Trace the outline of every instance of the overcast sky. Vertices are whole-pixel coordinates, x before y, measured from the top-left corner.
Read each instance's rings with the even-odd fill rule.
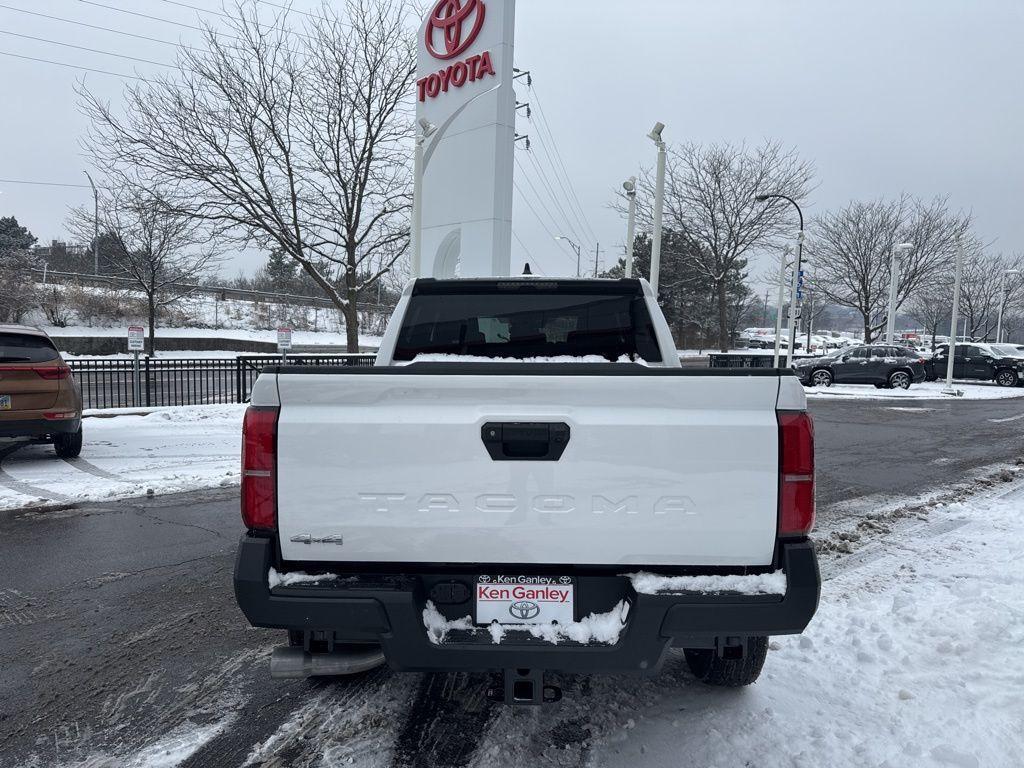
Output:
[[[972,211],[978,233],[1004,251],[1024,251],[1024,2],[1020,0],[532,0],[518,0],[516,66],[533,72],[535,91],[529,98],[542,106],[558,148],[547,146],[556,165],[561,157],[581,200],[587,223],[565,222],[551,202],[532,199],[540,219],[517,197],[513,226],[539,268],[549,275],[575,273],[575,256],[547,233],[568,234],[584,241],[592,269],[594,241],[600,241],[602,267],[622,253],[626,223],[607,207],[621,182],[654,160],[654,147],[644,135],[657,119],[665,123],[668,141],[782,141],[816,165],[819,184],[807,209],[809,215],[861,198],[948,195],[953,207]],[[122,73],[152,74],[157,66],[11,36],[15,33],[168,63],[173,62],[175,47],[15,11],[11,7],[173,42],[196,43],[200,33],[167,22],[219,21],[166,0],[95,0],[101,4],[159,17],[162,22],[109,10],[81,0],[0,0],[0,51]],[[85,163],[78,142],[85,127],[72,86],[85,73],[45,63],[0,56],[4,103],[0,128],[0,179],[83,184]],[[0,183],[0,215],[14,215],[43,241],[66,237],[64,220],[68,206],[92,202],[89,189]],[[89,72],[88,85],[116,102],[124,80]],[[534,141],[534,158],[559,191],[546,149]],[[237,257],[226,270],[252,270],[261,260],[257,253]],[[520,159],[542,197],[546,188],[530,160]],[[217,0],[182,0],[193,5],[218,11]],[[546,136],[523,118],[519,132]],[[296,9],[315,9],[315,1],[296,0]],[[526,258],[517,242],[513,263]]]

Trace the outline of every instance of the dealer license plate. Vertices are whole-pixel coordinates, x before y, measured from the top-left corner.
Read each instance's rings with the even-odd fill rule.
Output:
[[[574,602],[575,586],[571,577],[480,575],[476,585],[476,624],[489,625],[496,621],[502,625],[543,624],[554,622],[567,625],[574,621]]]
[[[0,395],[0,410],[12,410],[12,399],[11,395]]]

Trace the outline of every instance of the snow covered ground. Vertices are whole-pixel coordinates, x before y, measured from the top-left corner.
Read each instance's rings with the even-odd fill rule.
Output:
[[[961,399],[943,393],[946,387],[944,382],[924,382],[912,385],[909,390],[889,389],[877,389],[871,385],[838,384],[827,388],[820,387],[805,389],[809,398],[835,398],[874,400],[934,400],[939,399],[946,400],[965,399],[974,400],[1019,398],[1024,397],[1024,387],[1001,387],[993,383],[983,382],[954,382],[953,388],[963,393]]]
[[[823,585],[820,609],[804,636],[775,638],[759,683],[742,690],[711,689],[694,681],[676,656],[659,677],[636,685],[625,678],[591,678],[591,694],[584,702],[567,700],[560,720],[581,716],[591,734],[588,765],[612,768],[659,767],[856,768],[1012,768],[1024,764],[1024,696],[1024,572],[1024,490],[1019,488],[1008,497],[981,499],[935,510],[930,517],[931,534],[902,539],[899,528],[883,542],[874,559],[859,559]],[[534,740],[515,713],[501,712],[478,755],[475,766],[520,766],[580,764],[562,759],[553,745],[539,755],[520,748]],[[544,721],[550,728],[554,710]]]
[[[35,445],[24,447],[3,459],[0,469],[0,510],[39,504],[102,500],[142,496],[151,491],[158,494],[233,485],[239,482],[240,433],[244,404],[158,409],[141,415],[130,410],[118,412],[96,412],[103,415],[84,419],[85,444],[80,459],[65,462],[56,457],[51,446]]]

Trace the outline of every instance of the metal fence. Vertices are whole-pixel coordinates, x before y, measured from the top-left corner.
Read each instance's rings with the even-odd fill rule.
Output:
[[[141,358],[140,363],[140,397],[138,403],[133,396],[134,361],[129,359],[107,360],[78,359],[67,362],[81,388],[85,409],[100,409],[242,403],[248,401],[254,382],[265,366],[281,364],[280,358],[268,356],[240,356],[226,359],[181,359]],[[375,355],[288,355],[286,365],[336,366],[341,365],[373,366]]]

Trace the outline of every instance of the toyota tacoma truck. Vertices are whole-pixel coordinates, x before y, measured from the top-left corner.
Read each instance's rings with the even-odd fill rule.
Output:
[[[490,671],[500,676],[490,695],[509,704],[537,704],[561,697],[544,672],[656,673],[676,647],[699,680],[731,687],[755,682],[765,661],[769,636],[801,633],[816,611],[821,580],[809,535],[815,518],[813,429],[801,384],[791,371],[760,369],[693,369],[681,367],[668,326],[645,280],[509,279],[413,280],[402,294],[373,367],[271,366],[258,377],[244,421],[241,498],[244,532],[233,577],[237,602],[253,626],[288,630],[288,641],[271,654],[271,675],[283,678],[353,674],[385,663],[400,671]]]

